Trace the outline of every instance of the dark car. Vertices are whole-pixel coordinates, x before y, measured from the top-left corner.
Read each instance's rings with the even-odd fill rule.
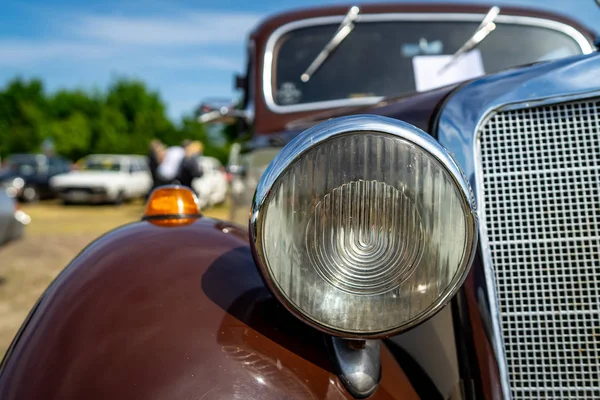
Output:
[[[249,36],[247,75],[236,80],[246,97],[238,107],[202,105],[200,121],[236,122],[243,139],[233,172],[246,188],[237,191],[235,223],[202,217],[192,193],[177,187],[158,187],[150,197],[141,220],[105,234],[77,256],[44,293],[9,348],[0,369],[0,398],[173,399],[489,399],[600,398],[600,207],[600,57],[592,43],[592,32],[559,15],[529,9],[410,4],[323,7],[281,14],[265,20]]]
[[[57,193],[49,186],[49,181],[53,176],[70,171],[71,167],[71,162],[63,157],[57,156],[49,156],[42,154],[13,154],[6,159],[5,165],[0,172],[0,186],[4,187],[9,193],[24,202],[33,202],[42,199],[55,198]]]

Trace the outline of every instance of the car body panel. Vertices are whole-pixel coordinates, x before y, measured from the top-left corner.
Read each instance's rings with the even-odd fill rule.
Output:
[[[0,190],[0,244],[4,243],[9,240],[12,235],[12,228],[14,217],[15,206],[14,203],[14,199],[10,198],[3,190]]]
[[[15,199],[7,195],[7,194],[4,190],[0,190],[0,245],[4,244],[10,241],[18,239],[22,237],[25,230],[25,226],[30,223],[31,219],[24,211],[18,209],[17,204]]]
[[[134,223],[111,232],[90,245],[61,273],[43,295],[9,349],[0,369],[0,398],[8,400],[27,398],[62,399],[67,398],[110,399],[222,399],[282,398],[351,399],[336,376],[327,354],[322,334],[293,317],[274,299],[263,283],[254,264],[245,230],[237,226],[205,218],[190,225],[172,228],[155,226],[148,222]],[[371,399],[417,399],[417,394],[387,348],[381,350],[383,374],[379,389]]]

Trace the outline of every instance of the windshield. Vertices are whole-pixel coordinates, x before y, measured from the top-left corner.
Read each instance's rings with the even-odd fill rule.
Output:
[[[15,155],[7,158],[7,169],[21,175],[27,176],[34,175],[45,170],[44,159],[42,156],[41,158],[35,155]]]
[[[355,28],[306,83],[301,80],[301,75],[330,40],[338,27],[338,23],[300,28],[284,34],[275,46],[272,84],[273,90],[272,97],[276,105],[290,105],[323,101],[365,97],[396,96],[417,90],[428,90],[427,63],[431,64],[432,57],[449,57],[461,47],[477,29],[479,22],[441,21],[394,21],[372,22],[356,22]],[[547,28],[496,22],[496,29],[487,36],[475,50],[465,55],[459,68],[470,70],[462,81],[482,74],[496,72],[509,67],[545,60],[580,54],[582,50],[578,43],[566,34]],[[423,65],[424,57],[430,57]],[[444,65],[434,60],[437,66]]]
[[[77,163],[81,170],[94,171],[115,171],[117,172],[121,170],[121,165],[118,159],[114,158],[99,158],[95,157],[93,158],[85,158],[81,160]]]

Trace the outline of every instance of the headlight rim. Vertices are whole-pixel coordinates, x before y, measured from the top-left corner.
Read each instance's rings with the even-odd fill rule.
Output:
[[[347,338],[368,339],[384,338],[412,329],[429,319],[446,306],[464,283],[474,259],[478,242],[478,228],[479,224],[474,196],[466,177],[454,159],[438,141],[417,127],[399,120],[381,116],[364,114],[342,117],[324,122],[308,129],[288,143],[276,156],[266,169],[258,184],[254,195],[249,218],[249,228],[251,247],[260,274],[266,285],[281,304],[295,316],[314,328],[331,335]],[[358,132],[370,132],[392,136],[406,140],[430,155],[445,168],[460,193],[463,206],[465,210],[465,223],[472,240],[466,244],[463,256],[465,266],[458,269],[447,289],[439,298],[417,318],[395,328],[377,332],[361,333],[334,329],[321,323],[290,302],[281,292],[277,284],[267,272],[268,266],[261,242],[262,234],[259,223],[265,207],[279,178],[283,176],[305,153],[324,142],[338,138],[343,135],[360,133]]]

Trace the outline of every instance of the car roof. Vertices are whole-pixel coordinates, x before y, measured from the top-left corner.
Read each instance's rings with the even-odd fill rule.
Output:
[[[46,155],[39,153],[16,153],[8,156],[7,158],[12,159],[27,159],[40,158],[44,158],[47,156]]]

